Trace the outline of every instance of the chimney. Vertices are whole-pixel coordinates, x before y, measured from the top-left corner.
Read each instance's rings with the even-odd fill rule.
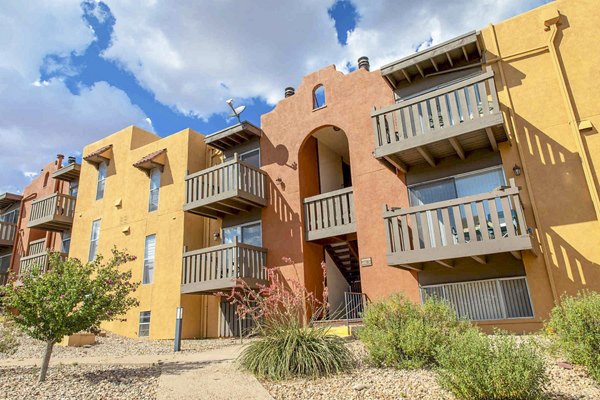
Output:
[[[292,96],[295,94],[295,89],[292,87],[286,87],[284,92],[285,98]]]
[[[75,164],[76,162],[76,157],[74,156],[69,156],[68,159],[68,164]]]
[[[63,159],[64,159],[64,155],[60,154],[57,154],[56,158],[57,158],[56,164],[58,168],[61,168]]]
[[[361,69],[361,68],[367,70],[365,71],[370,71],[370,67],[369,58],[365,56],[363,56],[358,59],[358,68]]]

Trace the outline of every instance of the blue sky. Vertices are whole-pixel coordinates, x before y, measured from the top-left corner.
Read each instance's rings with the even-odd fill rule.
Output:
[[[19,191],[38,170],[58,153],[80,155],[83,146],[128,125],[135,124],[164,136],[189,127],[207,135],[233,123],[225,99],[234,98],[236,105],[247,105],[243,118],[259,125],[261,115],[271,110],[282,97],[285,86],[297,86],[304,74],[331,64],[344,72],[355,70],[358,57],[368,55],[373,68],[431,45],[543,4],[547,0],[464,0],[459,4],[442,0],[407,1],[385,0],[374,2],[367,0],[262,0],[258,2],[238,2],[234,0],[176,1],[157,0],[141,6],[135,0],[54,0],[50,2],[41,1],[0,3],[0,91],[0,140],[7,145],[0,147],[0,191]]]

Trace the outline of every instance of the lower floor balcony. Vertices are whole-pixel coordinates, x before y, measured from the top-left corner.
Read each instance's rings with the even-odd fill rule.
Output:
[[[489,279],[465,282],[449,283],[421,286],[421,294],[422,300],[432,297],[442,300],[455,310],[459,317],[477,321],[501,320],[525,318],[532,318],[534,314],[529,287],[525,276]]]
[[[49,253],[42,253],[21,257],[19,265],[19,275],[23,275],[31,273],[34,267],[40,268],[42,272],[47,272],[49,265]],[[61,258],[67,258],[67,254],[61,252]]]
[[[511,179],[510,186],[501,187],[491,192],[407,208],[390,209],[386,206],[384,213],[387,239],[387,261],[389,265],[420,271],[425,262],[435,262],[448,267],[452,267],[455,259],[470,257],[482,264],[486,264],[486,255],[501,253],[511,253],[516,258],[521,259],[521,251],[532,250],[532,243],[526,223],[519,194],[519,189]]]
[[[181,294],[206,293],[229,290],[244,282],[249,288],[255,288],[260,284],[266,284],[268,279],[266,268],[266,249],[233,240],[234,242],[188,252],[184,253],[181,289]]]
[[[0,248],[12,247],[14,242],[15,236],[17,230],[17,226],[16,224],[3,221],[0,221]]]

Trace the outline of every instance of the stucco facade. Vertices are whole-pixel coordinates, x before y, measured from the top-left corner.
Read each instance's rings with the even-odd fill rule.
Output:
[[[125,321],[106,322],[104,329],[130,337],[138,337],[140,312],[151,311],[149,335],[151,339],[173,338],[174,334],[176,308],[184,306],[185,318],[183,329],[183,338],[215,336],[217,327],[207,326],[206,321],[214,311],[214,299],[203,296],[181,295],[180,291],[182,256],[185,246],[207,246],[209,226],[204,218],[184,213],[182,209],[185,193],[185,176],[187,171],[201,169],[211,165],[213,154],[206,149],[202,135],[188,129],[163,138],[138,128],[130,126],[84,148],[84,156],[111,145],[110,155],[105,153],[107,166],[103,198],[97,201],[98,164],[92,160],[82,162],[79,191],[71,247],[69,255],[87,261],[89,256],[92,221],[100,220],[97,253],[109,258],[111,249],[115,246],[136,256],[137,260],[124,266],[132,270],[134,282],[142,282],[146,236],[155,235],[154,277],[150,283],[140,285],[135,294],[140,303],[139,307],[131,310],[124,317]],[[137,161],[164,149],[163,156],[157,165],[161,169],[158,196],[158,208],[154,211],[149,211],[150,178],[147,170],[133,166]]]

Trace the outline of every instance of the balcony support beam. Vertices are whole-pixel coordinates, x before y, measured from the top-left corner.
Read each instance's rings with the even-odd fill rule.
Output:
[[[408,73],[403,69],[402,68],[402,72],[405,77],[409,83],[412,83],[412,81]]]
[[[390,156],[386,157],[383,158],[388,161],[393,166],[398,170],[399,170],[404,173],[407,173],[408,169],[406,165],[401,161],[394,157]]]
[[[436,163],[434,158],[433,157],[425,147],[421,146],[420,146],[416,148],[417,150],[426,161],[433,167],[435,167]]]
[[[492,148],[494,152],[498,151],[498,147],[497,142],[495,138],[494,134],[491,128],[490,127],[486,127],[485,130],[489,140]]]
[[[523,259],[522,258],[521,252],[517,251],[512,251],[511,254],[515,259],[519,260]]]
[[[461,145],[459,141],[455,138],[449,138],[448,140],[456,152],[460,159],[465,160],[465,154],[464,150]]]
[[[487,262],[486,256],[471,256],[471,258],[480,264],[484,265],[488,263]]]
[[[435,260],[435,262],[447,268],[454,268],[454,260]]]

